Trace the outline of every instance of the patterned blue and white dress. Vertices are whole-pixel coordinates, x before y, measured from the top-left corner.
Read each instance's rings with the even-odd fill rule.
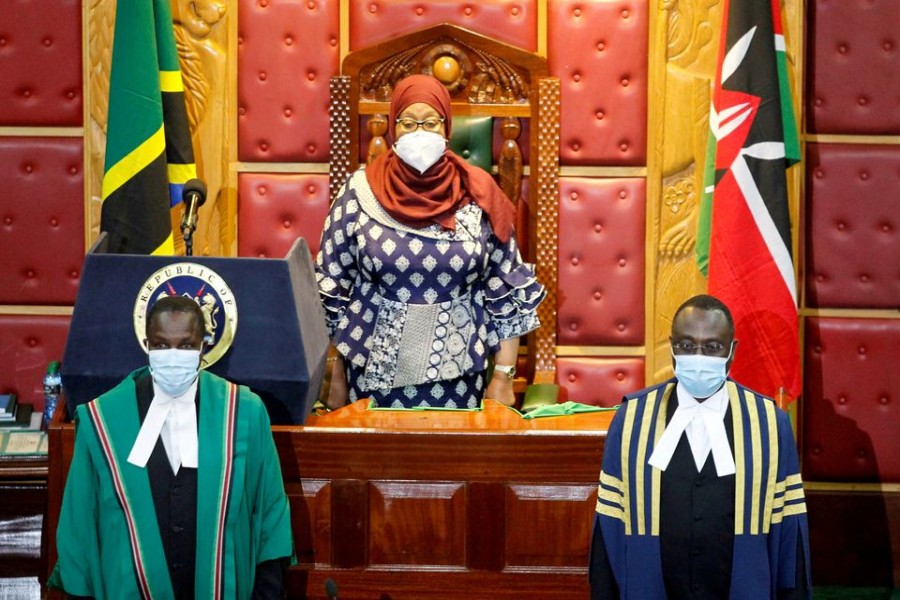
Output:
[[[499,350],[500,340],[518,337],[540,326],[535,310],[546,294],[535,278],[533,265],[522,262],[514,236],[506,243],[499,242],[481,208],[472,202],[456,211],[456,231],[446,230],[435,224],[420,230],[400,223],[388,215],[373,195],[362,167],[345,183],[326,220],[316,266],[318,284],[332,340],[344,360],[351,401],[370,396],[380,407],[409,407],[478,408],[483,395],[488,358]]]

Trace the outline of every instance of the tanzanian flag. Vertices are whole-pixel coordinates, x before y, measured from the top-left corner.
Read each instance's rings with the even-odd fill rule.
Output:
[[[184,89],[175,41],[169,0],[122,0],[117,3],[110,81],[108,123],[102,194],[101,230],[109,234],[109,252],[141,254],[175,254],[170,209],[182,201],[181,189],[186,180],[197,177],[184,98]]]
[[[766,396],[796,398],[800,391],[800,375],[797,300],[787,188],[786,169],[799,160],[799,145],[788,80],[779,0],[725,0],[719,58],[710,113],[710,132],[697,241],[697,264],[708,277],[708,291],[729,305],[734,317],[739,344],[732,370],[735,379]]]

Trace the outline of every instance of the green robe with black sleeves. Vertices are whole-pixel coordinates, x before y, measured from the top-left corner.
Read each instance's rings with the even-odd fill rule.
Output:
[[[48,584],[74,595],[102,598],[173,598],[173,593],[146,469],[126,462],[141,425],[136,401],[135,380],[147,374],[146,367],[134,372],[115,388],[94,401],[77,407],[75,448],[65,490],[57,535],[58,561]],[[292,541],[289,508],[267,412],[258,395],[203,370],[199,379],[197,526],[195,588],[196,598],[250,598],[257,565],[265,561],[292,556]]]

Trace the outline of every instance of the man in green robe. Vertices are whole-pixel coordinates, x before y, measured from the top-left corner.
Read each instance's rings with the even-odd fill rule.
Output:
[[[202,312],[193,300],[176,296],[161,299],[151,308],[147,321],[147,344],[151,364],[130,374],[111,391],[77,409],[75,448],[65,490],[57,534],[58,562],[48,583],[75,597],[112,598],[270,598],[284,597],[284,572],[293,549],[289,508],[267,413],[258,395],[199,368],[205,332]]]

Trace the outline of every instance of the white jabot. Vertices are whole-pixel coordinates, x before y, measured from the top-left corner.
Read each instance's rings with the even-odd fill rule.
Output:
[[[667,468],[681,437],[682,433],[686,433],[698,472],[702,469],[711,451],[718,476],[732,475],[736,472],[733,455],[728,441],[724,422],[729,400],[726,384],[703,402],[698,402],[678,384],[676,388],[678,407],[656,445],[648,462],[663,471]]]
[[[161,438],[173,473],[177,474],[181,465],[196,469],[198,465],[198,438],[195,400],[199,377],[197,378],[183,394],[174,398],[166,394],[153,382],[154,397],[128,458],[128,462],[140,467],[145,467],[156,443],[157,439]]]

